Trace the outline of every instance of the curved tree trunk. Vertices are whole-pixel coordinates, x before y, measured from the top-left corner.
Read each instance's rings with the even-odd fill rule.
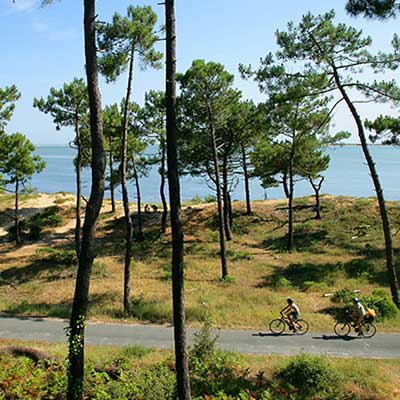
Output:
[[[318,184],[315,184],[312,177],[310,175],[309,177],[309,181],[315,193],[315,200],[316,198],[315,208],[316,214],[315,219],[320,220],[321,218],[321,214],[320,195],[320,191],[322,184],[324,180],[324,176],[323,178],[322,176]]]
[[[110,184],[111,204],[111,212],[114,213],[116,209],[115,206],[115,194],[113,178],[114,173],[113,168],[113,164],[112,145],[112,140],[110,136],[109,141],[109,162],[110,180]]]
[[[139,178],[136,166],[136,162],[132,156],[132,163],[134,175],[136,189],[137,195],[137,206],[138,226],[138,231],[137,240],[139,241],[143,241],[143,226],[142,222],[141,205],[141,194]]]
[[[252,215],[251,204],[250,192],[249,177],[247,164],[247,160],[245,148],[242,143],[241,145],[242,159],[242,164],[244,179],[245,192],[246,208],[246,215]]]
[[[67,400],[81,400],[83,396],[84,356],[84,323],[87,311],[89,287],[92,264],[95,256],[95,236],[97,219],[101,208],[104,192],[104,182],[105,156],[103,144],[101,96],[99,88],[96,47],[96,23],[95,0],[84,0],[84,28],[86,69],[90,110],[90,122],[92,157],[91,163],[92,173],[92,183],[90,197],[86,209],[85,217],[82,234],[81,248],[69,329],[69,344],[68,387]]]
[[[75,249],[78,259],[80,254],[81,240],[81,175],[82,155],[81,142],[79,122],[78,116],[75,121],[76,142],[77,150],[76,176],[76,189],[77,193],[76,206],[76,214],[75,237]]]
[[[288,199],[290,195],[290,191],[288,185],[287,178],[288,180],[288,173],[286,171],[283,173],[282,182],[283,188],[285,196]]]
[[[125,102],[122,145],[121,164],[120,171],[121,169],[121,183],[123,199],[124,213],[126,225],[126,237],[124,273],[124,286],[123,303],[125,312],[129,314],[130,304],[130,271],[132,254],[133,226],[129,206],[129,198],[127,186],[127,155],[128,137],[129,111],[131,91],[133,77],[134,57],[134,48],[132,47],[129,67],[127,91]]]
[[[224,224],[225,236],[227,241],[230,241],[232,238],[229,210],[230,208],[228,195],[229,197],[228,188],[228,179],[227,162],[227,158],[224,154],[223,161],[223,170],[222,174],[223,180],[223,214]]]
[[[161,143],[161,161],[160,174],[161,178],[160,187],[160,195],[162,203],[163,208],[161,220],[161,232],[163,235],[166,231],[167,222],[168,210],[167,203],[165,195],[165,172],[166,152],[165,143]]]
[[[15,202],[14,219],[15,237],[16,243],[17,245],[21,243],[20,221],[19,218],[19,181],[20,180],[16,179],[15,186]]]
[[[390,221],[380,181],[375,166],[375,164],[369,151],[362,122],[353,103],[351,101],[341,83],[337,68],[333,66],[335,82],[345,101],[356,123],[359,136],[363,152],[367,162],[377,196],[382,222],[383,232],[384,232],[386,256],[386,264],[390,285],[392,298],[397,307],[400,308],[400,295],[397,274],[394,259],[394,255],[393,244]]]
[[[166,48],[166,116],[167,150],[168,175],[170,206],[170,215],[172,235],[172,286],[174,329],[175,352],[177,385],[177,391],[179,400],[191,400],[191,395],[186,338],[184,296],[184,269],[183,265],[184,249],[184,241],[180,213],[181,209],[180,198],[180,191],[178,167],[177,137],[176,120],[176,46],[175,13],[174,0],[165,0]]]

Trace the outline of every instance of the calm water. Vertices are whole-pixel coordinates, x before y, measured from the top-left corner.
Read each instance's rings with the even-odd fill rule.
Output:
[[[343,147],[335,147],[328,149],[328,153],[331,157],[330,167],[325,173],[325,181],[322,189],[323,193],[335,195],[349,195],[359,197],[374,196],[371,179],[360,146],[345,146]],[[46,169],[40,174],[33,176],[32,185],[40,192],[54,193],[60,191],[75,192],[75,175],[72,162],[76,151],[68,147],[58,146],[38,146],[36,151],[47,163]],[[385,146],[372,146],[371,151],[377,165],[378,171],[384,190],[385,198],[392,200],[400,200],[400,148]],[[182,198],[187,201],[197,195],[202,197],[213,193],[202,178],[183,177],[181,183]],[[144,202],[159,202],[159,176],[157,172],[157,167],[154,167],[147,177],[143,177],[141,181],[142,196]],[[268,189],[267,193],[261,188],[258,180],[254,179],[251,183],[252,199],[264,199],[266,194],[268,198],[275,199],[285,197],[281,187]],[[308,183],[304,181],[296,182],[295,196],[305,196],[313,193],[312,189]],[[86,169],[83,173],[83,191],[85,195],[89,195],[90,185],[90,171]],[[243,181],[239,181],[232,197],[234,199],[244,199]],[[135,200],[135,191],[132,183],[129,188],[130,199]],[[116,194],[119,199],[123,196],[118,188]],[[111,196],[107,192],[106,197]]]

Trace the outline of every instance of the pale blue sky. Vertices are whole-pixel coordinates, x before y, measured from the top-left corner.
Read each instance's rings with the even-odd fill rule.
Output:
[[[8,132],[20,131],[25,134],[36,144],[65,144],[74,137],[72,131],[67,129],[57,132],[50,118],[32,107],[33,97],[47,96],[51,86],[58,87],[76,77],[84,76],[84,63],[82,21],[82,1],[72,0],[63,0],[43,9],[38,0],[16,0],[17,5],[10,0],[0,0],[0,46],[2,57],[0,65],[0,86],[16,84],[22,94],[12,121],[8,126]],[[237,76],[236,85],[242,89],[244,96],[259,101],[263,99],[255,85],[241,80],[237,74],[238,63],[257,65],[259,58],[276,49],[274,31],[285,29],[288,20],[298,21],[305,12],[322,13],[334,7],[337,13],[337,20],[361,28],[374,39],[374,48],[386,49],[398,25],[398,21],[380,22],[348,17],[344,11],[345,0],[282,0],[278,2],[267,0],[176,0],[178,43],[178,70],[182,72],[189,67],[193,59],[202,58],[223,63],[229,71]],[[109,20],[114,12],[125,13],[128,4],[153,6],[159,16],[159,22],[163,24],[163,8],[157,5],[158,0],[138,1],[114,0],[97,0],[97,11],[100,20]],[[141,71],[137,69],[134,85],[134,100],[141,103],[146,90],[163,88],[164,71]],[[110,85],[100,81],[104,105],[119,101],[123,97],[126,78],[122,77],[118,83]],[[343,108],[336,113],[334,130],[346,129],[355,131],[347,110]],[[383,110],[381,106],[362,106],[362,117],[373,117]],[[159,49],[163,50],[164,42],[159,42]],[[393,76],[398,77],[398,71]]]

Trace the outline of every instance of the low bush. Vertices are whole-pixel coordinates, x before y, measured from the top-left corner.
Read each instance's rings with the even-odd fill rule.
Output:
[[[349,289],[345,288],[335,292],[331,298],[331,301],[335,303],[350,303],[355,295],[354,291],[353,291]]]
[[[218,336],[214,335],[212,331],[211,319],[207,319],[203,326],[194,336],[194,343],[192,348],[190,349],[189,356],[192,391],[194,396],[202,396],[197,398],[205,398],[228,399],[232,398],[239,399],[247,399],[252,397],[242,397],[252,389],[251,381],[248,378],[249,370],[240,370],[237,368],[234,356],[220,351],[217,344]]]
[[[371,308],[375,310],[377,315],[376,316],[377,321],[383,321],[389,319],[395,318],[398,314],[398,310],[389,295],[389,294],[382,290],[376,288],[371,295],[367,295],[362,298],[362,302],[366,307]]]
[[[63,224],[63,217],[59,213],[60,209],[56,206],[46,207],[41,213],[34,214],[30,219],[26,220],[21,219],[20,224],[20,230],[21,236],[26,238],[29,240],[39,240],[43,229],[49,227],[55,227],[59,226]],[[13,224],[8,230],[8,235],[11,240],[15,240],[15,227]]]
[[[284,277],[285,276],[277,275],[272,275],[268,281],[269,285],[275,289],[290,289],[293,287],[291,281]]]
[[[288,384],[294,389],[295,397],[289,394],[291,399],[327,399],[331,400],[338,397],[340,379],[340,375],[335,369],[331,367],[327,360],[323,357],[304,354],[295,358],[285,367],[276,373],[276,377],[284,384]]]
[[[344,266],[345,271],[349,278],[365,278],[369,279],[376,269],[375,265],[374,265],[367,261],[360,259],[354,259],[349,263]]]
[[[77,264],[78,261],[75,250],[64,250],[56,249],[48,247],[40,248],[40,249],[36,250],[36,255],[40,256],[45,260],[52,263],[57,264],[68,266],[72,266]]]

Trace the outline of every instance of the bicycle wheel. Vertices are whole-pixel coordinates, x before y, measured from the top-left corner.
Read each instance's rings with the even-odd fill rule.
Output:
[[[364,322],[361,327],[361,333],[364,338],[369,338],[373,337],[376,333],[376,329],[375,325],[369,322]]]
[[[308,322],[302,319],[300,319],[296,321],[296,328],[297,326],[296,334],[299,335],[303,335],[307,333],[309,328],[309,326]]]
[[[280,335],[285,329],[285,322],[281,319],[275,319],[270,322],[269,327],[271,332],[276,335]]]
[[[346,323],[341,322],[337,322],[334,327],[334,331],[338,336],[343,337],[347,336],[350,332],[351,331],[351,327],[349,323],[345,322]]]

